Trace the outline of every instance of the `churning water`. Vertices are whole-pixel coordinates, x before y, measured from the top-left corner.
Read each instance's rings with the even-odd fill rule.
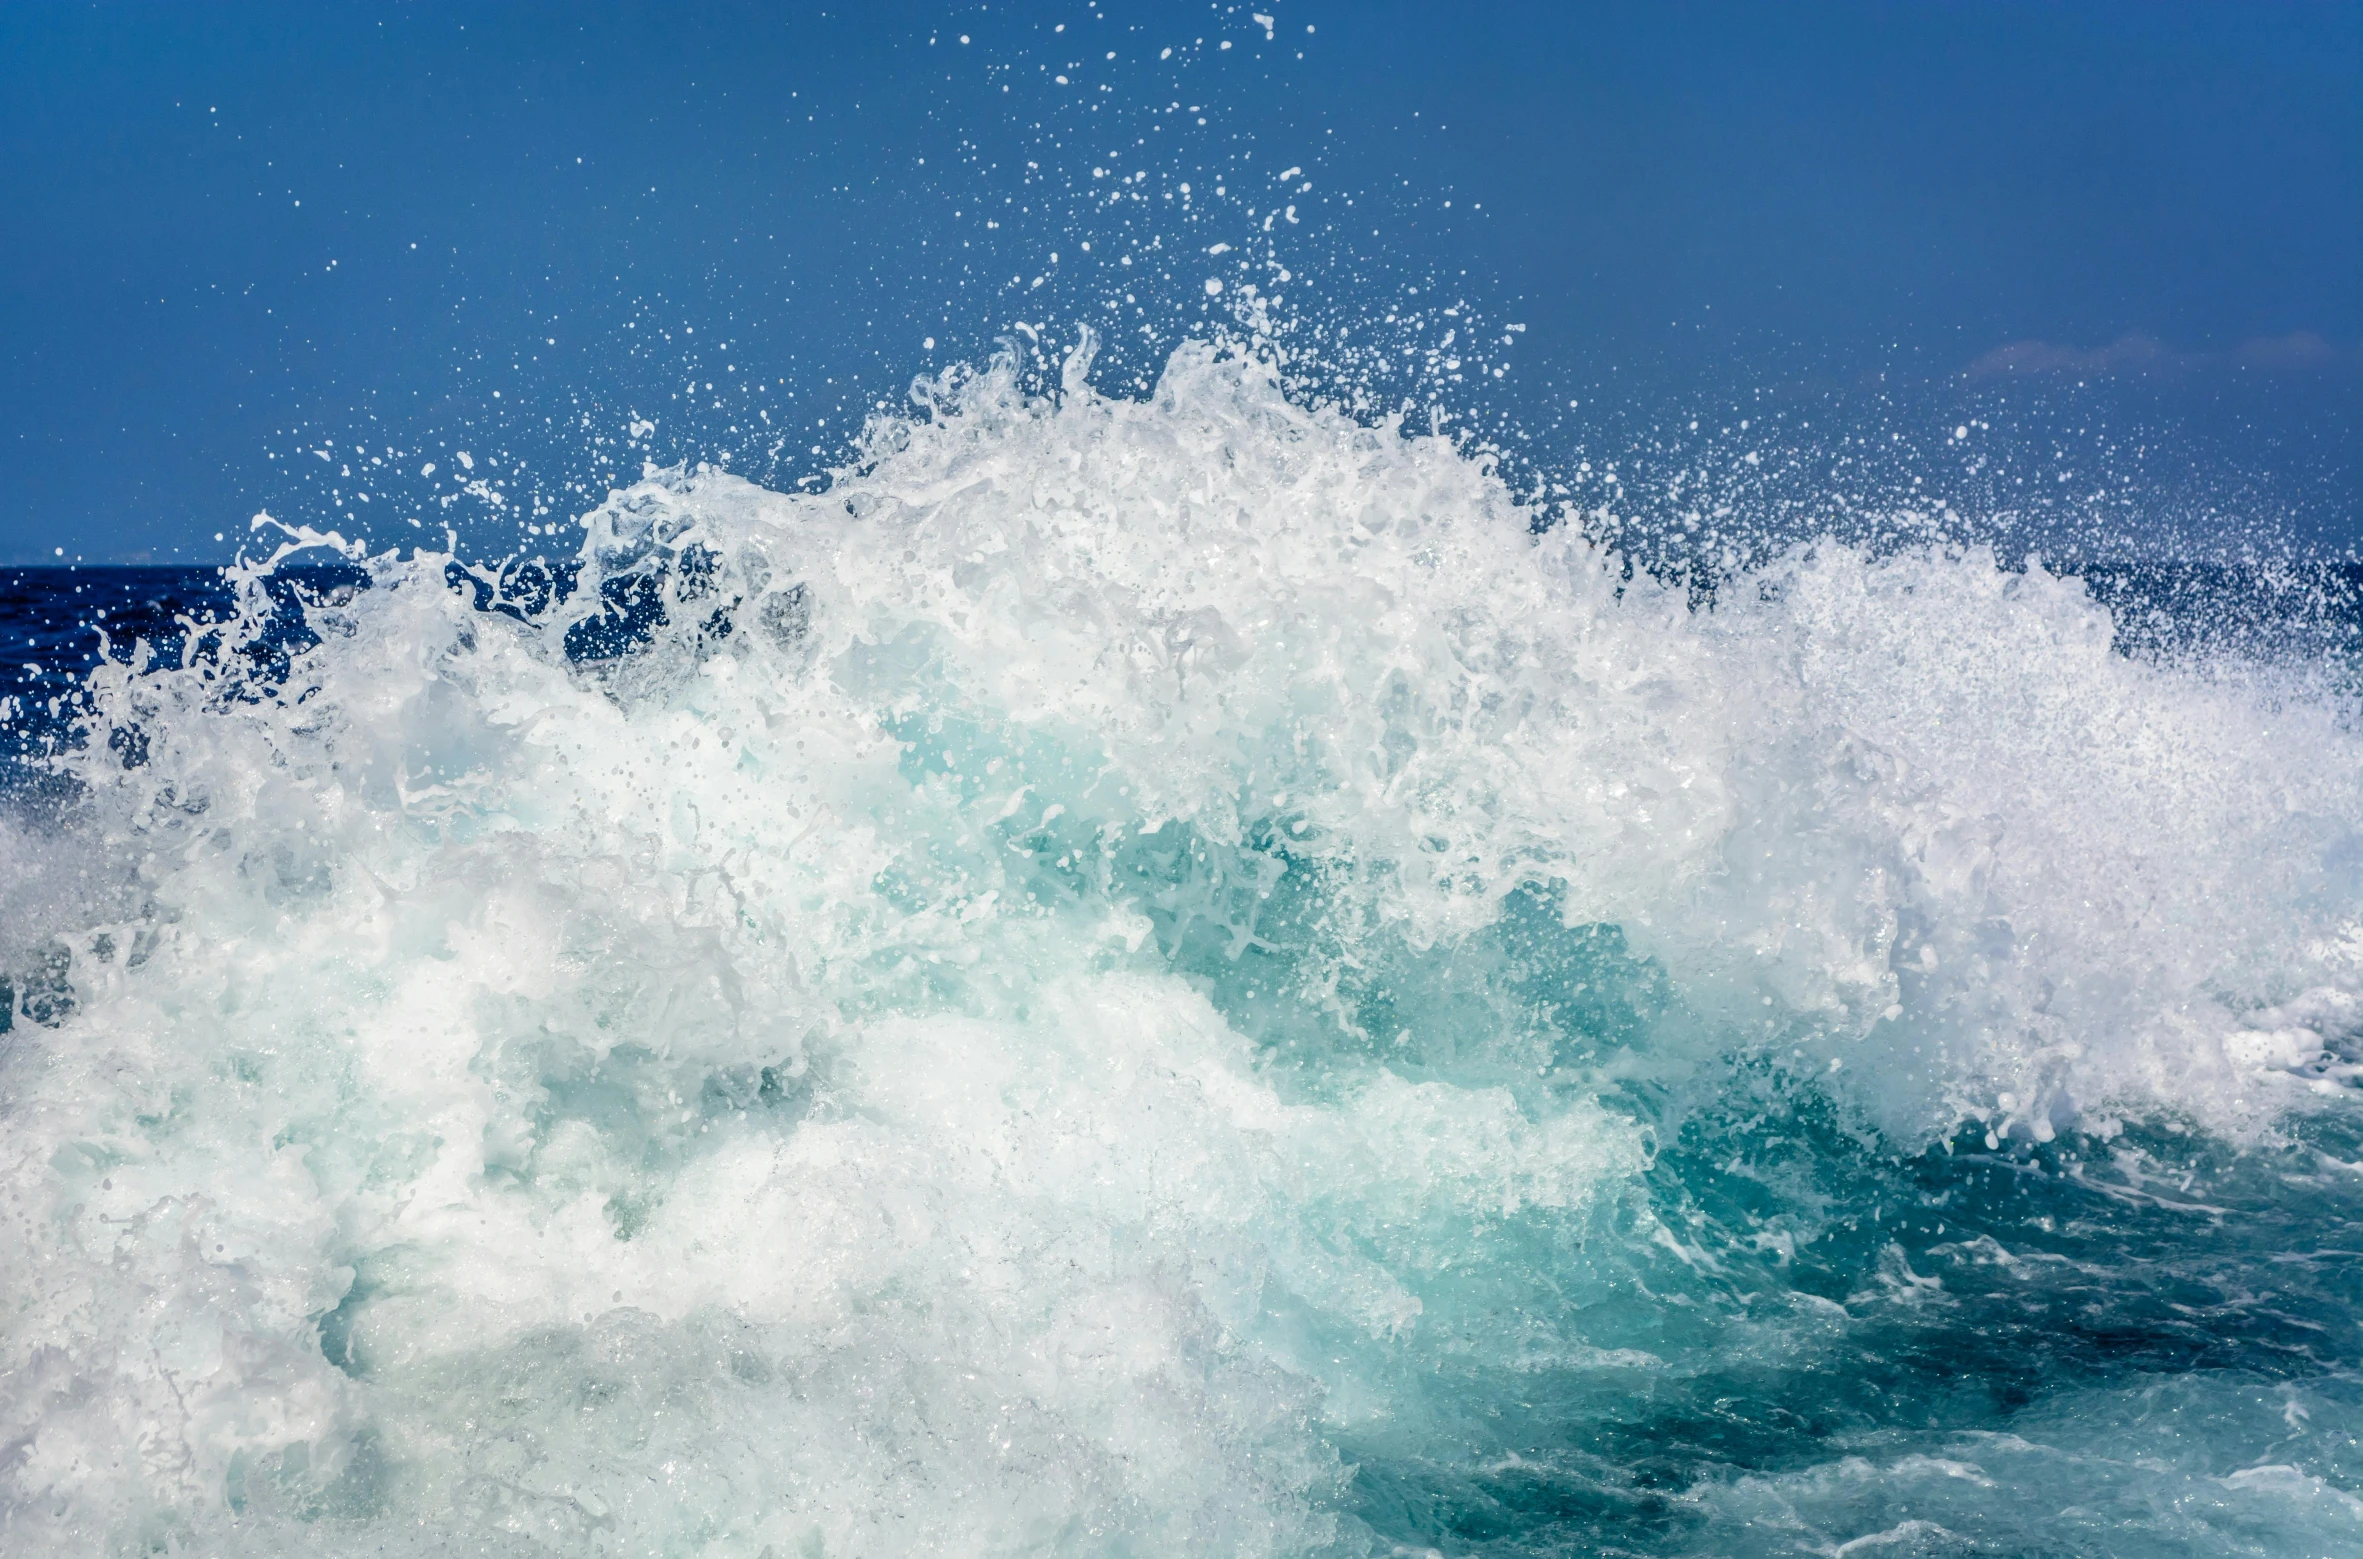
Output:
[[[351,555],[343,577],[234,570],[220,604],[92,663],[80,726],[3,836],[11,1027],[0,1062],[0,1538],[8,1553],[818,1555],[1037,1554],[2343,1555],[2363,1547],[2363,1049],[2363,748],[2344,671],[2327,657],[2136,652],[2083,583],[1964,550],[1801,548],[1695,600],[1535,516],[1462,447],[1291,400],[1254,351],[1184,345],[1143,400],[1028,390],[1012,364],[941,381],[823,492],[772,493],[718,472],[656,472],[586,516],[578,560],[476,573],[442,556]]]

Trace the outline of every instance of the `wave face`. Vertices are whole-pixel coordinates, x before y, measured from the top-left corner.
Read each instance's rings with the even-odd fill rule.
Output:
[[[724,474],[655,473],[586,517],[578,572],[363,558],[366,589],[308,595],[301,639],[248,655],[289,599],[240,574],[245,615],[151,670],[99,669],[72,825],[10,833],[14,1027],[0,1069],[0,1531],[10,1552],[818,1554],[2334,1552],[2363,1536],[2363,1129],[2354,1084],[2363,1016],[2363,747],[2323,666],[2126,656],[2082,584],[1970,554],[1797,550],[1696,608],[1531,514],[1452,443],[1293,404],[1253,356],[1190,345],[1144,401],[1026,394],[1012,367],[939,381],[825,492],[771,493]]]

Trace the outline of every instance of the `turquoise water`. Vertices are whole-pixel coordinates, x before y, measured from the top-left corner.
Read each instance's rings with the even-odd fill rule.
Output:
[[[2135,654],[2083,584],[1970,551],[1797,548],[1698,605],[1525,510],[1485,463],[1442,439],[1293,404],[1254,355],[1190,345],[1144,401],[1026,393],[1012,365],[946,378],[822,491],[775,494],[718,471],[654,471],[583,519],[577,579],[354,553],[366,589],[309,589],[294,639],[260,565],[229,580],[245,617],[91,673],[89,742],[59,758],[83,799],[7,832],[12,1023],[1,1057],[0,1541],[21,1553],[2344,1555],[2363,1543],[2363,1110],[2363,757],[2342,672],[2321,657]]]

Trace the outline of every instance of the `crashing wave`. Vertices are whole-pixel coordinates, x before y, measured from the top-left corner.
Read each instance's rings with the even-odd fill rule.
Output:
[[[303,643],[274,658],[241,654],[283,607],[244,571],[245,615],[170,664],[98,672],[75,826],[8,846],[83,884],[83,912],[39,912],[70,968],[71,1007],[18,1027],[4,1061],[0,1498],[9,1546],[323,1545],[501,1539],[571,1552],[1301,1552],[1368,1547],[1389,1529],[1374,1469],[1443,1465],[1505,1376],[1628,1397],[1944,1298],[1898,1247],[1865,1247],[1859,1292],[1775,1294],[1801,1245],[1859,1236],[1808,1187],[1750,1224],[1670,1185],[1659,1161],[1740,1087],[1787,1099],[1794,1129],[1889,1165],[1953,1140],[2080,1149],[2145,1196],[2129,1125],[2259,1145],[2304,1112],[2349,1107],[2362,988],[2363,741],[2305,668],[2128,658],[2080,583],[1969,552],[1797,548],[1698,608],[1532,511],[1450,439],[1294,403],[1255,353],[1191,344],[1144,400],[1029,392],[1013,364],[936,381],[822,492],[770,493],[722,472],[653,472],[585,517],[578,558],[490,570],[349,549],[369,588],[310,597]],[[1717,1484],[1736,1521],[1807,1499],[1828,1469]]]

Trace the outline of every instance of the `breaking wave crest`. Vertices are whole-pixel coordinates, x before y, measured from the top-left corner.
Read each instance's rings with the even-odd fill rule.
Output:
[[[2350,1261],[2294,1265],[2279,1310],[2321,1333],[2303,1348],[2206,1297],[2258,1249],[2356,1218],[2355,1035],[2363,1026],[2363,749],[2334,669],[2318,661],[2126,655],[2084,584],[1971,551],[1798,547],[1697,604],[1532,512],[1452,441],[1292,402],[1256,354],[1193,344],[1145,400],[1028,392],[1012,363],[932,382],[824,492],[773,493],[721,472],[654,472],[585,517],[579,558],[492,568],[350,551],[354,587],[309,596],[303,648],[246,655],[283,610],[260,564],[235,576],[245,613],[154,664],[97,671],[71,826],[11,836],[16,1022],[0,1071],[7,1318],[0,1328],[0,1530],[12,1550],[567,1552],[759,1554],[1474,1551],[1969,1552],[2034,1538],[2069,1495],[2129,1531],[2202,1484],[2219,1510],[2155,1552],[2220,1552],[2209,1533],[2352,1533],[2354,1451],[2240,1460],[2357,1409]],[[2160,1391],[2223,1427],[2162,1447]]]

